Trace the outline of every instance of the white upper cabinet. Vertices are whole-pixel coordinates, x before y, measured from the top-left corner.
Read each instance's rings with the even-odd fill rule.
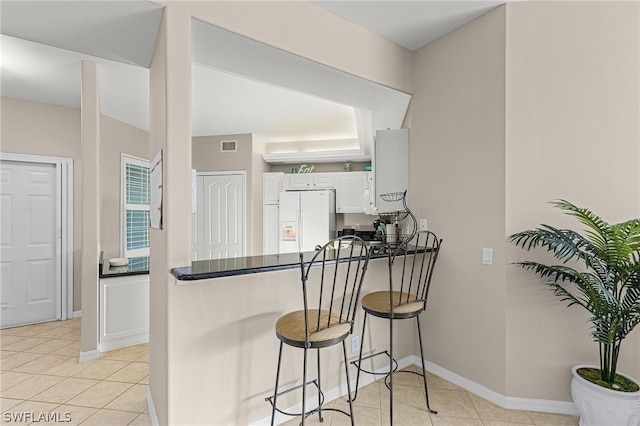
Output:
[[[336,188],[336,173],[318,173],[313,175],[313,184],[314,188],[321,189],[332,189]]]
[[[326,189],[335,189],[336,185],[336,180],[335,173],[299,173],[295,174],[284,174],[284,190],[303,190]]]
[[[366,213],[368,205],[370,201],[369,188],[369,178],[370,172],[347,172],[336,174],[336,213]]]
[[[402,192],[408,189],[409,181],[409,134],[408,129],[399,129],[395,130],[380,130],[376,131],[372,166],[374,175],[375,196],[373,202],[375,207],[379,209],[399,208],[403,208],[401,201],[391,203],[383,201],[380,197],[380,194],[398,192]]]
[[[279,194],[282,189],[283,181],[284,177],[284,173],[280,172],[274,172],[270,173],[263,173],[263,204],[279,204]]]

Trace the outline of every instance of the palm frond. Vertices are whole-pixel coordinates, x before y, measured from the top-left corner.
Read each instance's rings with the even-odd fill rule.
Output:
[[[573,230],[557,228],[543,224],[538,228],[517,233],[509,236],[509,241],[528,251],[538,248],[544,248],[560,261],[562,265],[548,265],[527,260],[515,264],[539,275],[555,294],[570,306],[579,305],[591,314],[590,320],[592,325],[590,333],[594,341],[599,344],[603,380],[612,381],[615,376],[621,341],[640,323],[640,219],[634,219],[611,225],[588,209],[579,207],[565,200],[556,200],[551,203],[576,219],[587,227],[583,235]],[[571,260],[584,263],[585,271],[579,271],[566,265]],[[566,286],[570,284],[574,285],[571,292]]]
[[[611,226],[600,217],[588,209],[575,206],[575,205],[565,200],[560,199],[551,202],[552,205],[565,211],[566,214],[576,217],[578,221],[590,229],[586,232],[594,238],[591,240],[595,245],[600,246],[600,243],[606,241],[605,235],[607,235]]]
[[[572,230],[562,229],[558,229],[549,225],[542,224],[540,228],[525,231],[514,234],[509,237],[509,241],[514,243],[519,246],[528,251],[540,247],[545,248],[552,253],[554,257],[566,263],[572,259],[587,261],[597,253],[597,248],[588,240],[578,233]]]

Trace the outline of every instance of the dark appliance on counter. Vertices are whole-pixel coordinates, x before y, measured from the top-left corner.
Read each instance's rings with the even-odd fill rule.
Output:
[[[377,241],[376,235],[376,231],[372,230],[358,230],[351,228],[345,228],[338,231],[338,237],[346,235],[354,235],[359,237],[365,241]]]

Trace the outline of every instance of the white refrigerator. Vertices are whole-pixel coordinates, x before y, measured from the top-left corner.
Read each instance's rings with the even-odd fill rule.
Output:
[[[279,206],[279,253],[288,253],[314,251],[317,245],[321,246],[335,237],[335,193],[331,190],[324,190],[320,191],[280,191]]]

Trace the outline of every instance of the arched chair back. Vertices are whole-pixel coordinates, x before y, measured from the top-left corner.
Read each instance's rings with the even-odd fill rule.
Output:
[[[303,305],[303,321],[294,316],[286,317],[290,324],[304,325],[304,335],[297,334],[292,340],[290,333],[279,333],[283,329],[277,326],[276,331],[279,338],[291,346],[313,348],[331,346],[338,343],[351,333],[360,293],[369,259],[369,249],[359,237],[351,235],[336,238],[327,243],[316,251],[310,259],[304,259],[305,253],[300,253],[300,259]]]
[[[301,424],[304,425],[307,417],[317,412],[321,422],[323,410],[339,411],[349,416],[354,426],[353,408],[349,397],[349,412],[336,408],[323,408],[324,396],[321,385],[320,356],[320,349],[342,343],[343,358],[348,394],[351,394],[345,340],[352,331],[361,289],[369,261],[369,249],[362,239],[356,236],[350,235],[333,239],[312,253],[300,253],[300,262],[303,309],[286,314],[278,319],[275,327],[276,335],[280,342],[274,394],[266,399],[272,406],[271,424],[274,424],[276,412],[291,416],[302,416]],[[278,390],[283,344],[304,349],[302,385],[284,391]],[[286,412],[276,407],[278,396],[302,387],[302,410],[298,413]],[[317,349],[317,379],[307,382],[307,353],[309,349]],[[307,409],[307,385],[313,385],[317,389],[318,401],[316,408]]]
[[[416,233],[414,237],[405,243],[399,250],[395,252],[393,281],[392,286],[395,300],[391,304],[391,310],[400,317],[404,314],[409,314],[417,312],[417,306],[422,305],[420,310],[425,310],[432,277],[439,252],[441,241],[434,233],[426,231]]]

